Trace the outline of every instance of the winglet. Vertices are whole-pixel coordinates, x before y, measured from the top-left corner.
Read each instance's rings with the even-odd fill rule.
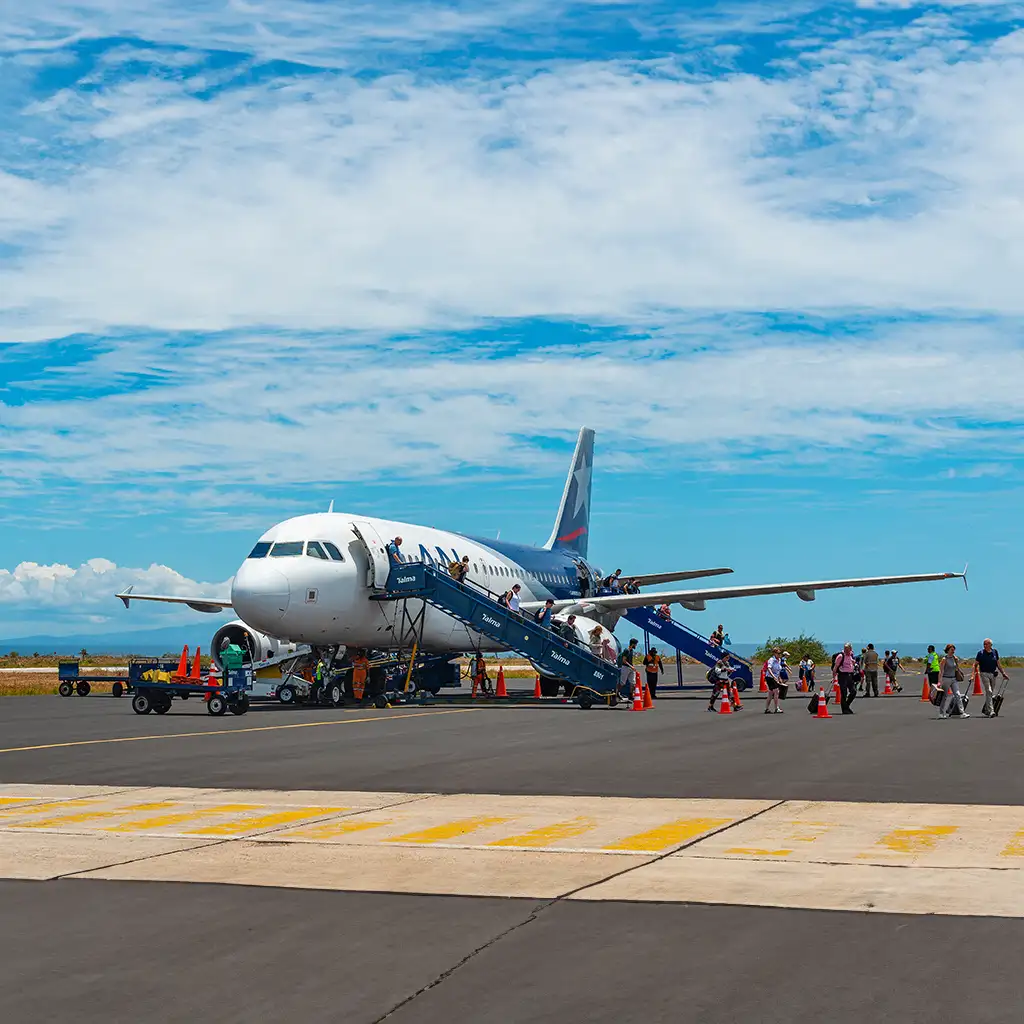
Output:
[[[125,591],[116,595],[120,599],[121,599],[126,609],[129,609],[130,599],[133,589],[133,585],[129,585]]]
[[[328,513],[333,513],[334,509],[334,499],[331,499],[328,510],[327,509]]]
[[[968,567],[969,563],[965,563],[965,567],[961,577],[963,579],[965,587],[965,591],[969,591],[967,575],[968,573]]]

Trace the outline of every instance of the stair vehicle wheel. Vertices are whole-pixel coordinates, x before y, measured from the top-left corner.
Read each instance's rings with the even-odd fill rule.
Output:
[[[78,695],[83,697],[88,695],[91,691],[91,685],[85,681],[80,681],[76,684],[75,688]]]
[[[141,715],[148,714],[152,708],[152,703],[149,694],[145,691],[136,693],[132,701],[132,708],[135,713]]]
[[[229,703],[229,708],[230,712],[235,715],[245,715],[249,709],[249,699],[247,695],[243,693]]]
[[[379,709],[386,709],[389,703],[385,695],[381,694],[374,698],[374,706]]]
[[[284,684],[278,688],[277,696],[280,703],[286,705],[291,705],[295,703],[296,695],[295,688],[290,684]]]
[[[594,695],[589,690],[581,690],[576,699],[581,710],[588,710],[594,705],[595,701]]]
[[[72,683],[66,680],[59,683],[58,690],[59,695],[63,697],[70,697],[74,691],[74,687]]]
[[[115,698],[120,698],[124,692],[124,685],[120,682],[113,682],[111,690],[111,696]]]
[[[227,710],[227,701],[221,694],[212,694],[208,702],[208,713],[214,716],[221,716],[225,714]]]
[[[327,689],[328,701],[331,707],[338,708],[344,705],[344,690],[341,684],[334,683]]]
[[[152,709],[159,715],[165,714],[171,709],[172,699],[169,694],[160,694],[152,700]]]

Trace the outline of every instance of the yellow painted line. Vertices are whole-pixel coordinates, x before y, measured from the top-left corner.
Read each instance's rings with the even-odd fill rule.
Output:
[[[316,839],[322,839],[336,837],[368,830],[393,824],[391,820],[376,821],[356,820],[337,822],[329,822],[287,832],[283,838],[298,837]]]
[[[61,810],[73,807],[91,806],[101,802],[96,799],[72,799],[47,802],[29,807],[18,807],[0,811],[0,817],[19,817],[31,814],[47,813],[56,810]]]
[[[754,856],[781,857],[788,857],[793,851],[790,849],[785,849],[775,850],[755,848],[731,848],[724,851],[727,854]]]
[[[273,731],[351,725],[377,721],[398,721],[427,716],[469,713],[484,709],[471,707],[414,712],[404,714],[375,716],[339,721],[292,723],[279,725],[190,732],[186,733],[107,738],[94,740],[72,741],[0,749],[0,754],[106,744],[140,742]],[[358,713],[354,710],[346,714]]]
[[[198,820],[205,817],[263,809],[262,805],[246,804],[225,804],[148,818],[138,821],[127,822],[103,829],[109,832],[133,832],[170,827]]]
[[[455,839],[474,831],[484,828],[505,823],[514,819],[506,817],[477,816],[450,822],[384,840],[388,842],[429,843]]]
[[[254,817],[241,818],[221,824],[186,830],[187,834],[232,836],[285,824],[342,812],[346,808],[336,807],[309,807],[301,809],[277,812]]]
[[[546,847],[556,842],[577,837],[593,829],[597,824],[595,820],[587,817],[579,817],[573,819],[537,828],[522,834],[508,837],[492,842],[489,846]]]
[[[957,826],[931,826],[922,828],[906,829],[896,829],[879,839],[876,844],[884,846],[895,852],[907,854],[916,854],[925,853],[935,849],[940,839],[957,832]]]
[[[1016,832],[1004,849],[1001,851],[1000,856],[1007,857],[1024,857],[1024,829]]]
[[[165,809],[176,806],[175,802],[168,802],[153,802],[127,806],[115,809],[86,811],[74,814],[60,815],[40,821],[34,821],[24,824],[22,828],[48,828],[81,823],[94,820],[107,819],[137,812]]]
[[[623,850],[643,852],[658,852],[730,823],[736,819],[728,818],[683,818],[640,833],[628,836],[614,843],[601,847],[606,850]]]
[[[19,797],[0,797],[0,805],[4,806],[9,805],[14,805],[32,801],[35,798],[27,797],[17,798]]]

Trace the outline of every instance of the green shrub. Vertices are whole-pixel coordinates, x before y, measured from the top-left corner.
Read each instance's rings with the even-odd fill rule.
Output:
[[[829,664],[831,655],[822,642],[815,637],[802,634],[795,638],[786,638],[778,637],[770,639],[756,651],[752,660],[756,662],[767,660],[771,655],[773,648],[777,647],[784,651],[788,651],[790,655],[789,662],[795,664],[805,657],[809,657],[818,665]]]

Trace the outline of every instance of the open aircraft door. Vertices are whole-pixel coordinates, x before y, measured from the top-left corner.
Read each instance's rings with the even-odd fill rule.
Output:
[[[386,547],[386,543],[372,524],[368,521],[358,520],[351,523],[352,529],[367,551],[369,562],[366,583],[368,587],[376,589],[385,589],[387,580],[390,570],[390,562]]]

